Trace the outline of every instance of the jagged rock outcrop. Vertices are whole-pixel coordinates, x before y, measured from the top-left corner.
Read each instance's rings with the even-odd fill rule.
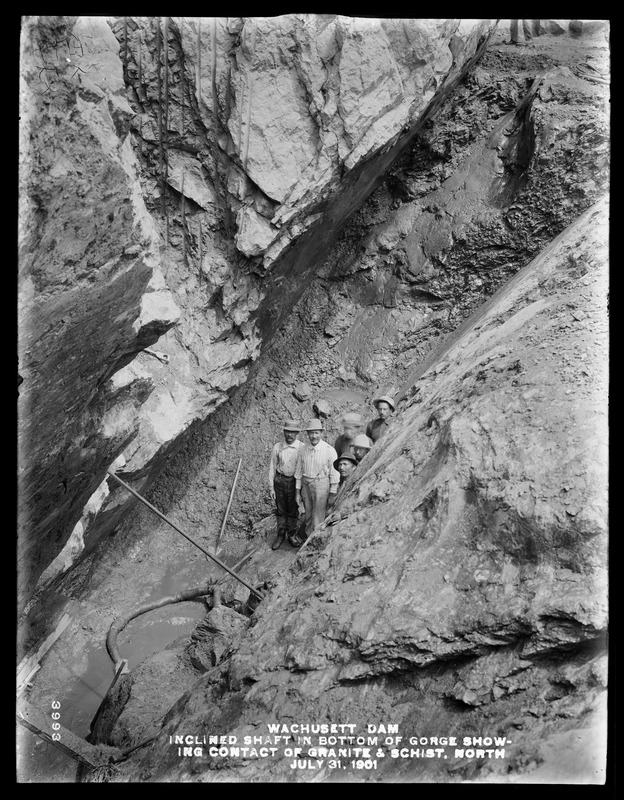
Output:
[[[154,388],[149,375],[135,371],[129,362],[177,321],[179,311],[169,291],[158,282],[157,233],[138,189],[138,167],[127,133],[132,112],[127,102],[114,36],[107,26],[99,26],[96,37],[88,37],[81,22],[64,18],[47,18],[38,22],[27,20],[23,28],[20,154],[19,265],[19,374],[23,380],[19,388],[19,517],[21,532],[18,541],[19,595],[23,600],[42,571],[63,546],[88,500],[102,481],[105,469],[138,432],[137,410]],[[74,80],[74,53],[86,60],[98,60],[98,70]]]
[[[495,20],[378,20],[312,15],[292,15],[275,18],[219,18],[209,23],[198,18],[25,17],[22,33],[20,213],[20,502],[20,597],[25,601],[39,575],[58,553],[104,478],[106,468],[123,452],[127,473],[149,482],[183,431],[226,400],[230,390],[245,380],[249,367],[311,278],[346,219],[359,206],[403,148],[481,54]],[[128,505],[117,498],[101,518],[99,536],[120,519]]]
[[[152,781],[356,780],[532,782],[560,777],[560,754],[570,770],[562,782],[595,783],[604,777],[604,733],[606,592],[607,478],[607,203],[601,200],[556,239],[452,335],[405,394],[392,427],[346,484],[325,530],[318,531],[259,608],[228,661],[197,684],[171,708],[155,745],[126,764],[117,779]],[[375,772],[332,771],[326,761],[312,773],[291,768],[292,759],[209,755],[180,760],[168,737],[191,732],[238,737],[267,734],[267,724],[278,722],[351,723],[366,733],[366,724],[397,723],[403,736],[506,736],[505,759],[433,759],[379,757]]]
[[[135,744],[137,735],[142,742],[158,731],[157,721],[193,681],[197,675],[181,643],[179,646],[172,646],[152,655],[132,670],[130,684],[126,694],[123,698],[122,710],[115,724],[114,734],[109,739],[110,744],[125,749]]]
[[[247,619],[241,614],[225,605],[214,606],[193,632],[188,650],[188,655],[193,666],[201,672],[205,672],[216,665],[221,659],[227,648],[247,623]]]
[[[442,109],[432,124],[419,134],[419,146],[411,149],[390,173],[385,193],[379,192],[379,207],[390,206],[379,225],[355,228],[338,248],[327,271],[332,280],[340,280],[340,292],[334,299],[336,321],[327,329],[328,343],[342,359],[345,376],[381,382],[391,363],[397,387],[408,379],[409,365],[418,356],[425,357],[435,341],[433,334],[449,333],[464,317],[526,263],[603,193],[609,182],[609,114],[606,94],[580,72],[576,65],[551,67],[547,59],[534,81],[519,73],[517,80],[491,85],[495,67],[512,70],[529,56],[506,64],[502,53],[490,52],[468,77],[452,101]],[[489,99],[485,107],[476,98]]]

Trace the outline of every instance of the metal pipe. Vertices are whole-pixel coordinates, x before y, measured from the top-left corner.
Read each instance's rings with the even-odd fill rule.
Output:
[[[181,530],[178,526],[144,498],[130,486],[117,476],[114,472],[107,470],[107,474],[112,477],[164,521],[223,569],[231,575],[261,600],[265,598],[263,595],[238,575],[219,559],[208,551],[192,538]]]
[[[144,604],[134,610],[126,616],[115,619],[111,625],[106,640],[106,648],[116,668],[123,660],[118,647],[117,640],[120,633],[132,620],[141,615],[170,604],[188,601],[208,594],[214,584],[212,581],[207,584],[190,589],[184,590],[176,595],[163,597],[159,600]]]

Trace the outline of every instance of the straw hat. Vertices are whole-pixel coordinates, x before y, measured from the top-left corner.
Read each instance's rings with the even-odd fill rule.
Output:
[[[283,430],[286,431],[301,432],[301,427],[299,423],[293,420],[286,420],[283,424]]]
[[[376,408],[380,402],[386,402],[392,409],[394,411],[396,407],[394,402],[392,398],[387,395],[383,395],[373,401],[373,404]]]
[[[361,435],[356,436],[352,442],[352,447],[357,447],[369,449],[371,448],[373,443],[367,435],[363,434],[359,434]]]
[[[317,430],[322,430],[323,426],[320,419],[317,418],[309,420],[305,429],[306,431]]]

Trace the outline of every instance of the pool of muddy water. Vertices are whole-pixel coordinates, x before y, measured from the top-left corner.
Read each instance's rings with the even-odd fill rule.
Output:
[[[203,602],[186,601],[150,611],[132,620],[119,634],[118,645],[122,657],[127,659],[130,671],[146,659],[184,636],[189,636],[207,610]],[[81,674],[73,674],[62,695],[57,698],[61,705],[62,725],[83,739],[88,735],[91,723],[114,677],[113,664],[102,639],[92,641],[88,648],[88,660],[86,668]],[[77,762],[30,731],[18,725],[17,740],[17,778],[19,783],[58,782],[76,782]],[[206,582],[212,577],[221,577],[224,571],[202,558],[189,562],[186,557],[183,563],[170,563],[151,593],[143,603],[148,603]],[[46,714],[48,709],[40,708]]]

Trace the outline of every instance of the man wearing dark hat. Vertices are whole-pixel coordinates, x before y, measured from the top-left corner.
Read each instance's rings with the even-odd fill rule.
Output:
[[[269,479],[270,495],[276,506],[277,528],[277,535],[271,546],[273,550],[278,550],[287,536],[291,545],[297,532],[298,512],[298,505],[296,496],[295,471],[298,454],[305,444],[296,438],[301,427],[295,420],[287,420],[283,425],[283,440],[275,444],[272,451],[269,469]]]
[[[391,397],[386,394],[374,400],[374,404],[378,413],[378,418],[370,422],[366,429],[366,435],[375,443],[380,437],[386,433],[389,428],[389,420],[395,410],[395,404]]]
[[[363,421],[360,414],[353,412],[348,412],[342,416],[341,422],[343,430],[342,434],[337,437],[334,444],[334,448],[338,454],[342,453],[349,450],[352,444],[354,437],[361,433],[363,425]]]
[[[333,465],[338,456],[335,449],[322,439],[323,426],[320,419],[311,419],[305,428],[310,443],[304,445],[299,452],[295,472],[296,491],[297,503],[304,506],[306,521],[305,530],[306,538],[324,520],[327,510],[335,503],[340,477]]]
[[[358,465],[358,462],[350,449],[345,451],[335,460],[333,465],[335,470],[339,473],[340,477],[339,485],[342,486]]]

